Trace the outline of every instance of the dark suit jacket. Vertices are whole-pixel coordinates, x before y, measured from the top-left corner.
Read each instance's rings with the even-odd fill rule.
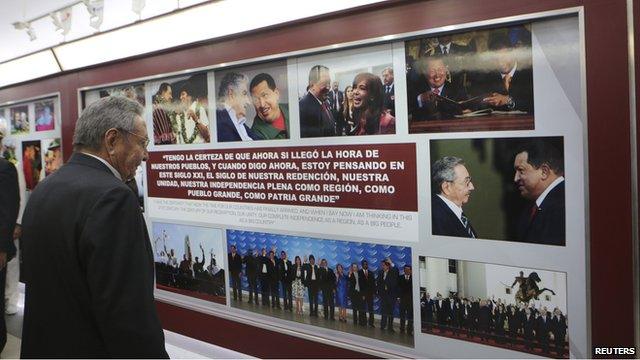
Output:
[[[226,109],[216,110],[217,136],[219,142],[242,141],[242,140],[230,116]],[[263,139],[252,130],[245,124],[243,124],[250,138],[256,140]]]
[[[320,285],[320,267],[316,264],[313,265],[314,272],[316,277],[315,280],[312,280],[312,266],[309,264],[304,264],[306,265],[306,269],[304,282],[307,287],[313,286],[316,287]]]
[[[409,100],[416,103],[412,113],[413,114],[412,121],[434,120],[451,119],[462,113],[462,107],[442,100],[438,100],[430,102],[422,103],[422,107],[419,106],[417,102],[417,95]],[[467,95],[463,87],[455,84],[446,82],[443,87],[440,95],[449,99],[456,101],[462,101],[467,99]],[[429,87],[422,91],[430,91]]]
[[[502,77],[500,73],[496,72],[487,75],[484,81],[486,85],[485,92],[487,93],[496,92],[505,95],[509,95],[513,100],[516,106],[512,109],[509,109],[505,107],[500,107],[496,110],[516,110],[527,112],[533,114],[534,109],[533,90],[533,77],[531,68],[521,69],[518,63],[518,67],[513,76],[510,83],[509,90],[505,89]]]
[[[530,208],[525,209],[520,217],[518,229],[518,240],[524,242],[540,244],[565,246],[565,240],[565,182],[563,181],[548,193],[541,205],[530,223]]]
[[[242,271],[242,258],[240,254],[236,252],[235,256],[232,256],[232,255],[231,251],[228,255],[229,271],[232,276],[236,276],[240,274]]]
[[[287,282],[285,283],[290,283],[292,282],[295,275],[295,271],[292,266],[292,264],[290,260],[286,259],[287,270],[285,270],[285,261],[281,259],[278,260],[278,265],[280,281]]]
[[[20,197],[18,183],[17,171],[14,165],[3,158],[0,158],[0,252],[7,252],[7,261],[15,256],[16,250],[13,239],[13,234],[20,205]]]
[[[398,280],[398,294],[400,298],[403,302],[406,301],[411,301],[412,297],[412,274],[407,281],[404,274],[401,275],[399,275]]]
[[[243,258],[242,262],[245,263],[246,274],[248,278],[254,278],[258,273],[258,259],[255,257],[250,253],[249,253]]]
[[[167,358],[162,330],[155,308],[153,255],[145,223],[135,195],[123,182],[117,179],[103,163],[87,155],[75,153],[67,164],[41,182],[31,195],[22,219],[24,271],[26,289],[21,358],[41,357],[88,358],[121,357]]]
[[[322,106],[318,101],[311,93],[307,93],[299,102],[300,120],[300,129],[302,138],[313,137],[317,137],[336,136],[335,121],[328,111],[323,110]]]
[[[360,282],[361,280],[360,286],[361,292],[366,295],[372,295],[376,292],[376,287],[375,274],[369,268],[367,271],[367,276],[365,279],[364,270],[360,269],[358,272],[360,276]]]
[[[462,223],[458,218],[442,199],[437,195],[432,195],[432,231],[433,235],[453,236],[460,237],[470,237]],[[477,235],[477,234],[471,225],[472,232]]]
[[[389,93],[386,92],[386,85],[383,84],[383,107],[384,109],[388,109],[390,111],[391,115],[395,117],[395,83],[393,83]]]

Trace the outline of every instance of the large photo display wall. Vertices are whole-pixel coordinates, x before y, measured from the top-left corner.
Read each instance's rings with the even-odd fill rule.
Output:
[[[145,105],[150,154],[131,187],[139,193],[155,246],[157,298],[262,326],[289,330],[303,336],[328,340],[384,356],[509,357],[589,357],[587,335],[585,200],[585,133],[583,59],[580,18],[574,14],[560,18],[539,19],[445,32],[426,31],[390,43],[373,40],[368,44],[265,59],[249,59],[236,63],[80,90],[82,107],[103,96],[125,95]]]

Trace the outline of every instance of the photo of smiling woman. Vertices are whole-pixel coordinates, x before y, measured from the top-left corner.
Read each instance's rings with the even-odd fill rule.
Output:
[[[353,106],[354,104],[353,117],[356,126],[351,135],[393,134],[395,134],[395,119],[389,112],[384,110],[383,103],[382,80],[377,76],[370,73],[360,73],[355,78],[353,82]]]

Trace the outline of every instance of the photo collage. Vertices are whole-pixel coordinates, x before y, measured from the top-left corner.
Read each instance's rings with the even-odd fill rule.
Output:
[[[406,356],[425,355],[440,345],[450,354],[474,348],[479,357],[539,356],[569,358],[586,350],[586,302],[579,289],[585,289],[585,219],[584,120],[579,110],[580,88],[567,83],[577,79],[554,75],[570,67],[580,67],[581,59],[574,48],[559,49],[554,28],[567,32],[564,42],[579,37],[577,16],[414,36],[405,40],[251,62],[133,81],[122,85],[84,90],[80,93],[83,107],[104,96],[126,96],[139,102],[145,109],[150,152],[178,158],[211,150],[269,150],[300,146],[320,146],[414,143],[417,164],[417,211],[410,214],[418,219],[419,226],[411,238],[389,240],[373,232],[352,236],[300,230],[283,231],[239,202],[224,203],[206,198],[182,200],[170,195],[149,197],[145,186],[150,169],[142,167],[132,186],[146,210],[155,257],[157,297],[204,304],[241,318],[345,343],[356,343],[376,351]],[[38,104],[7,107],[3,112],[16,133],[25,126],[37,129],[46,108]],[[275,210],[312,218],[327,207],[273,205],[273,220],[285,222]],[[350,209],[372,222],[400,216],[399,212]],[[45,160],[51,144],[25,142],[20,150]],[[219,221],[215,214],[253,217],[242,227]],[[185,211],[180,219],[162,211],[182,208],[209,214],[210,223]],[[216,166],[201,181],[214,186]],[[188,186],[199,179],[178,179],[175,186]],[[48,174],[46,159],[40,168],[31,171]],[[240,178],[250,173],[249,169],[237,168]],[[177,168],[189,168],[178,160]]]

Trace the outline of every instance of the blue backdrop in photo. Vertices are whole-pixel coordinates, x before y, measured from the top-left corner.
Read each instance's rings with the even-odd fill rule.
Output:
[[[293,263],[295,256],[305,257],[313,254],[318,265],[323,258],[327,260],[329,267],[335,271],[335,267],[339,263],[343,265],[346,274],[351,263],[355,262],[360,266],[361,260],[365,259],[369,264],[369,269],[377,273],[382,260],[389,257],[402,274],[405,263],[411,265],[411,247],[394,246],[336,240],[266,233],[235,230],[227,230],[227,246],[235,245],[239,254],[244,256],[256,249],[260,252],[263,247],[269,250],[276,248],[276,256],[279,257],[280,251],[286,251],[289,258]],[[242,276],[242,289],[248,292],[248,283],[245,276]],[[375,312],[379,314],[379,300],[376,295],[374,302]],[[320,308],[322,306],[322,296],[320,292],[319,299]],[[396,306],[394,311],[397,315],[399,310]],[[305,304],[309,298],[304,296]],[[279,294],[282,298],[282,288]]]

